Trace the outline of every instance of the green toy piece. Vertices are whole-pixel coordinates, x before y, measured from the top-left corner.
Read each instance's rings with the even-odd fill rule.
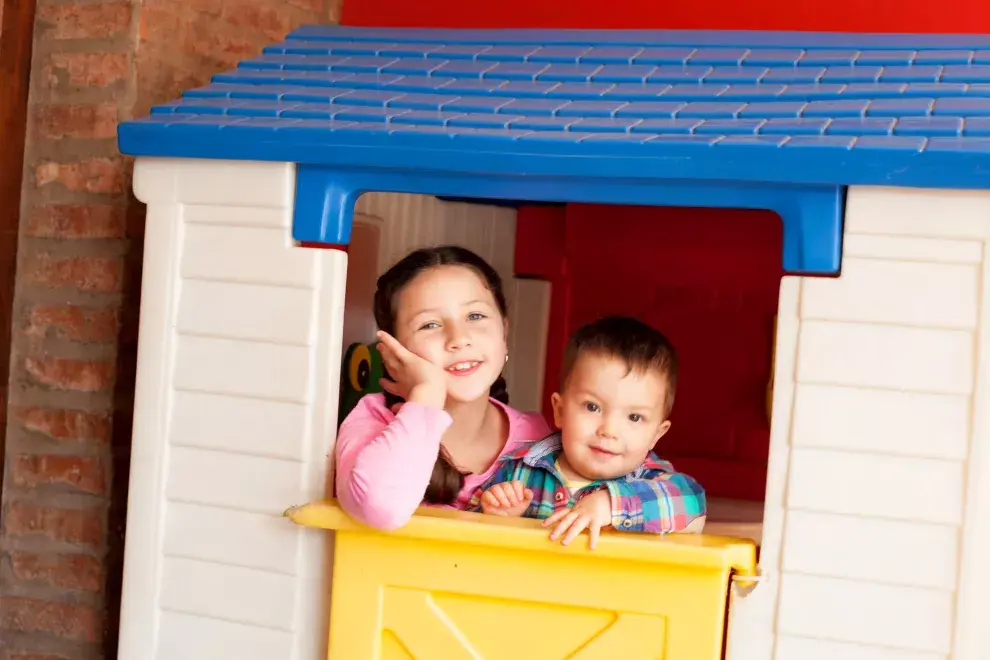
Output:
[[[344,355],[341,367],[340,396],[338,425],[343,421],[364,395],[383,391],[378,381],[383,377],[384,373],[381,357],[374,344],[368,345],[360,343],[355,343],[350,345]]]

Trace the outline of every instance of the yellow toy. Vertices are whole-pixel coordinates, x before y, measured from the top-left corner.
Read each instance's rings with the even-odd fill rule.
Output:
[[[756,569],[755,545],[749,541],[691,534],[665,536],[604,533],[595,551],[587,550],[585,538],[568,548],[550,541],[537,520],[487,516],[450,510],[421,508],[408,524],[396,532],[382,532],[356,523],[331,499],[288,509],[285,515],[297,524],[336,531],[329,650],[329,659],[399,660],[408,658],[448,660],[523,658],[590,660],[630,660],[664,658],[679,660],[716,660],[722,657],[726,604],[732,578],[753,576]]]

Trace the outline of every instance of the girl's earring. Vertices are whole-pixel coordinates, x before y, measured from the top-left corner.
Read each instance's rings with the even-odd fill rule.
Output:
[[[509,358],[508,352],[507,354],[506,352],[505,359],[506,364]]]

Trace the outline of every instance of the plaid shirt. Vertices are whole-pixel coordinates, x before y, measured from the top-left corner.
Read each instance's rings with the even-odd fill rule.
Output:
[[[671,463],[661,460],[650,452],[643,464],[627,475],[613,479],[593,481],[571,493],[556,466],[556,461],[562,450],[560,432],[533,443],[527,444],[500,459],[501,464],[491,478],[475,492],[467,510],[481,512],[481,493],[496,484],[518,480],[534,492],[534,499],[522,516],[544,520],[561,507],[572,507],[584,496],[605,487],[609,492],[612,504],[612,526],[618,530],[665,534],[684,530],[693,521],[706,515],[706,500],[703,488],[691,477],[675,471]]]

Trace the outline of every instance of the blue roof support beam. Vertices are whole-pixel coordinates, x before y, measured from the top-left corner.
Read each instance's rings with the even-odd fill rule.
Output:
[[[387,170],[305,164],[298,165],[293,228],[293,237],[300,242],[344,245],[349,242],[355,201],[364,192],[395,192],[505,200],[526,200],[536,202],[578,202],[662,206],[764,209],[776,212],[782,218],[784,235],[783,268],[789,273],[836,275],[840,270],[845,187],[830,185],[799,185],[673,180],[669,181],[567,177],[543,177],[420,170]]]

